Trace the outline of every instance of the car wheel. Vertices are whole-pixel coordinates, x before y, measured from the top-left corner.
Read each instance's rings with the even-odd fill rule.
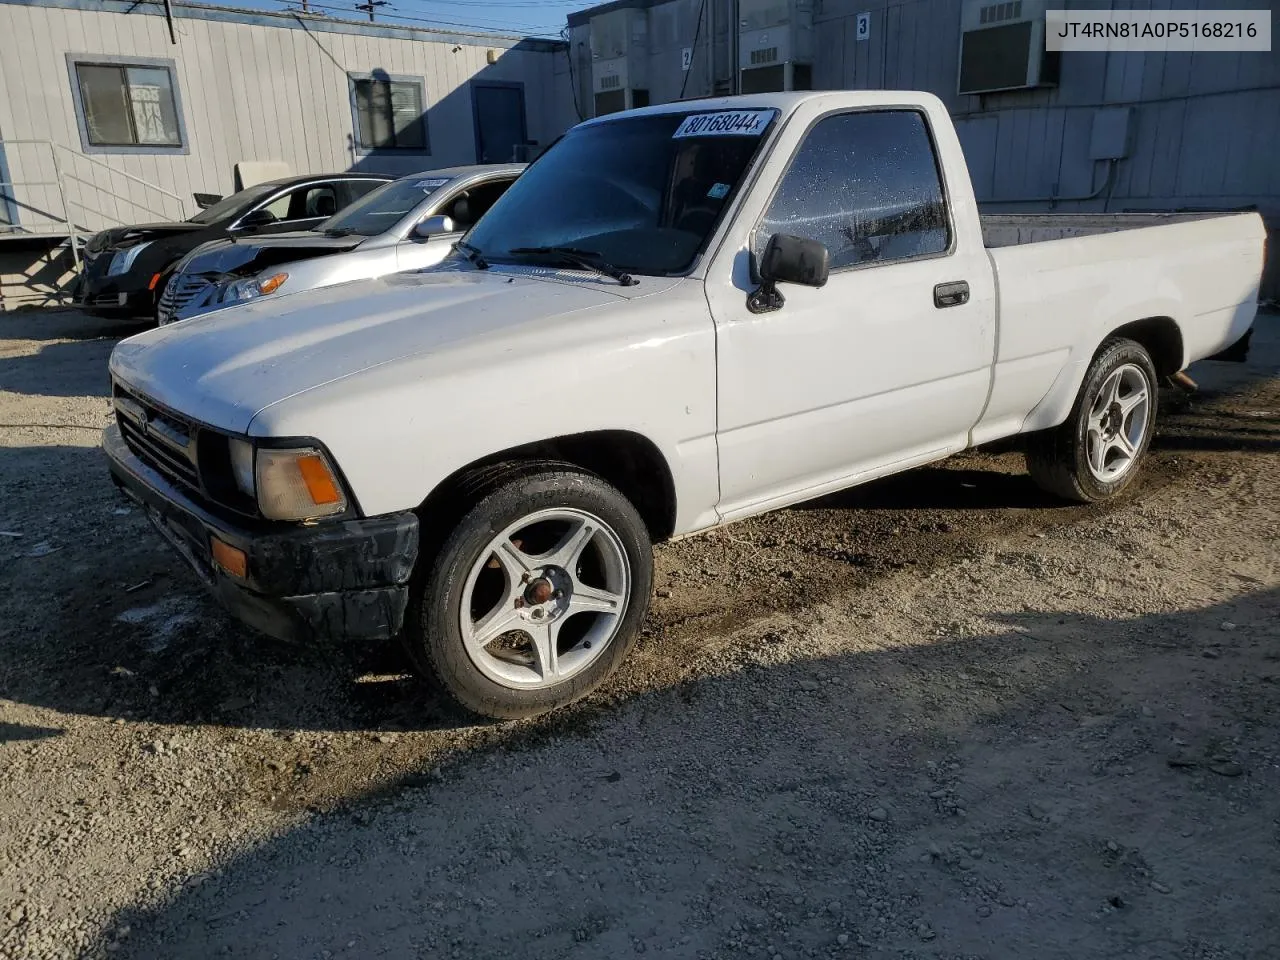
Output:
[[[543,464],[496,471],[468,499],[472,505],[420,571],[404,639],[413,663],[467,710],[492,718],[509,719],[532,716],[563,706],[589,693],[615,671],[634,647],[648,605],[652,579],[652,550],[646,526],[633,505],[613,487],[593,474],[563,464]]]
[[[1031,476],[1044,490],[1077,502],[1097,502],[1117,495],[1134,481],[1154,431],[1157,401],[1157,377],[1153,361],[1145,347],[1131,340],[1117,338],[1105,342],[1088,370],[1069,418],[1060,427],[1029,436],[1026,457]]]

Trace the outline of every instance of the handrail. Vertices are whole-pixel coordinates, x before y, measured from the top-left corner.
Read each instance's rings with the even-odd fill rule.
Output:
[[[149,206],[143,203],[125,198],[126,202],[131,206],[146,213],[163,216],[169,216],[167,211]],[[102,187],[90,180],[80,177],[73,173],[66,173],[62,176],[67,180],[101,191]],[[99,216],[108,217],[104,212],[91,209],[85,204],[79,201],[72,202],[89,212],[97,213]],[[119,219],[117,216],[111,219]]]
[[[45,144],[54,149],[64,151],[77,160],[83,160],[108,171],[113,175],[123,177],[130,181],[146,187],[177,201],[185,207],[185,202],[183,197],[146,180],[118,169],[90,155],[78,153],[64,144],[48,139],[18,139],[0,138],[0,144],[28,145]]]
[[[0,137],[0,148],[7,146],[40,146],[49,148],[53,181],[0,181],[0,188],[8,188],[16,202],[16,187],[55,187],[62,206],[62,218],[45,211],[40,211],[51,224],[64,223],[76,270],[80,267],[79,235],[85,229],[77,226],[71,211],[72,204],[102,220],[122,224],[126,222],[119,214],[119,205],[122,199],[132,209],[153,216],[166,217],[170,215],[162,201],[159,209],[116,193],[113,178],[106,187],[79,176],[73,171],[64,172],[60,154],[69,154],[73,163],[84,161],[107,172],[111,178],[119,177],[178,203],[181,218],[186,216],[186,203],[180,195],[88,155],[80,153],[65,145],[49,139],[22,138],[12,139]],[[110,197],[116,209],[114,217],[94,208],[79,199],[69,199],[67,189],[68,180]],[[51,230],[13,224],[20,232],[34,235],[57,235]]]

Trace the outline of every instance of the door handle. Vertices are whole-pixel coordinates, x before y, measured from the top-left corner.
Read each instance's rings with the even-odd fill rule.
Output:
[[[963,280],[938,284],[934,288],[933,295],[935,307],[940,309],[947,307],[966,304],[970,297],[970,290],[967,282]]]

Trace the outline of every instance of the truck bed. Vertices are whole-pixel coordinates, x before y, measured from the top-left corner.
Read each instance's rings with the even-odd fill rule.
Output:
[[[985,241],[995,273],[999,307],[996,366],[992,395],[974,441],[1055,426],[1066,418],[1093,354],[1108,333],[1135,321],[1172,322],[1178,333],[1167,354],[1158,359],[1166,374],[1230,346],[1249,329],[1255,312],[1265,233],[1258,213],[1193,213],[1124,214],[1002,215],[980,218]],[[1125,231],[1155,227],[1134,235]]]
[[[984,215],[980,217],[984,242],[988,248],[996,248],[1182,223],[1235,215],[1231,212],[1205,212],[1163,213],[1146,213],[1099,214],[1095,213],[1071,214],[1055,214],[1037,213]]]

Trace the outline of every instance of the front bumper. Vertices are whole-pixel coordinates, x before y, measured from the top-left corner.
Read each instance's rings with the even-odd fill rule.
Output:
[[[408,601],[409,581],[417,558],[419,530],[416,514],[408,512],[373,518],[291,526],[263,522],[255,527],[247,518],[231,521],[210,511],[133,454],[114,425],[104,431],[103,444],[114,483],[145,509],[150,520],[220,601],[238,619],[268,635],[287,640],[333,639],[370,640],[391,638],[401,630]],[[213,536],[245,552],[248,559],[246,579],[235,578],[212,562],[210,540]]]
[[[155,293],[146,287],[146,281],[129,273],[112,276],[107,276],[105,266],[86,262],[83,275],[78,283],[74,300],[76,306],[94,315],[110,317],[147,317],[154,314],[156,301]],[[109,261],[110,253],[103,255],[102,259]]]

